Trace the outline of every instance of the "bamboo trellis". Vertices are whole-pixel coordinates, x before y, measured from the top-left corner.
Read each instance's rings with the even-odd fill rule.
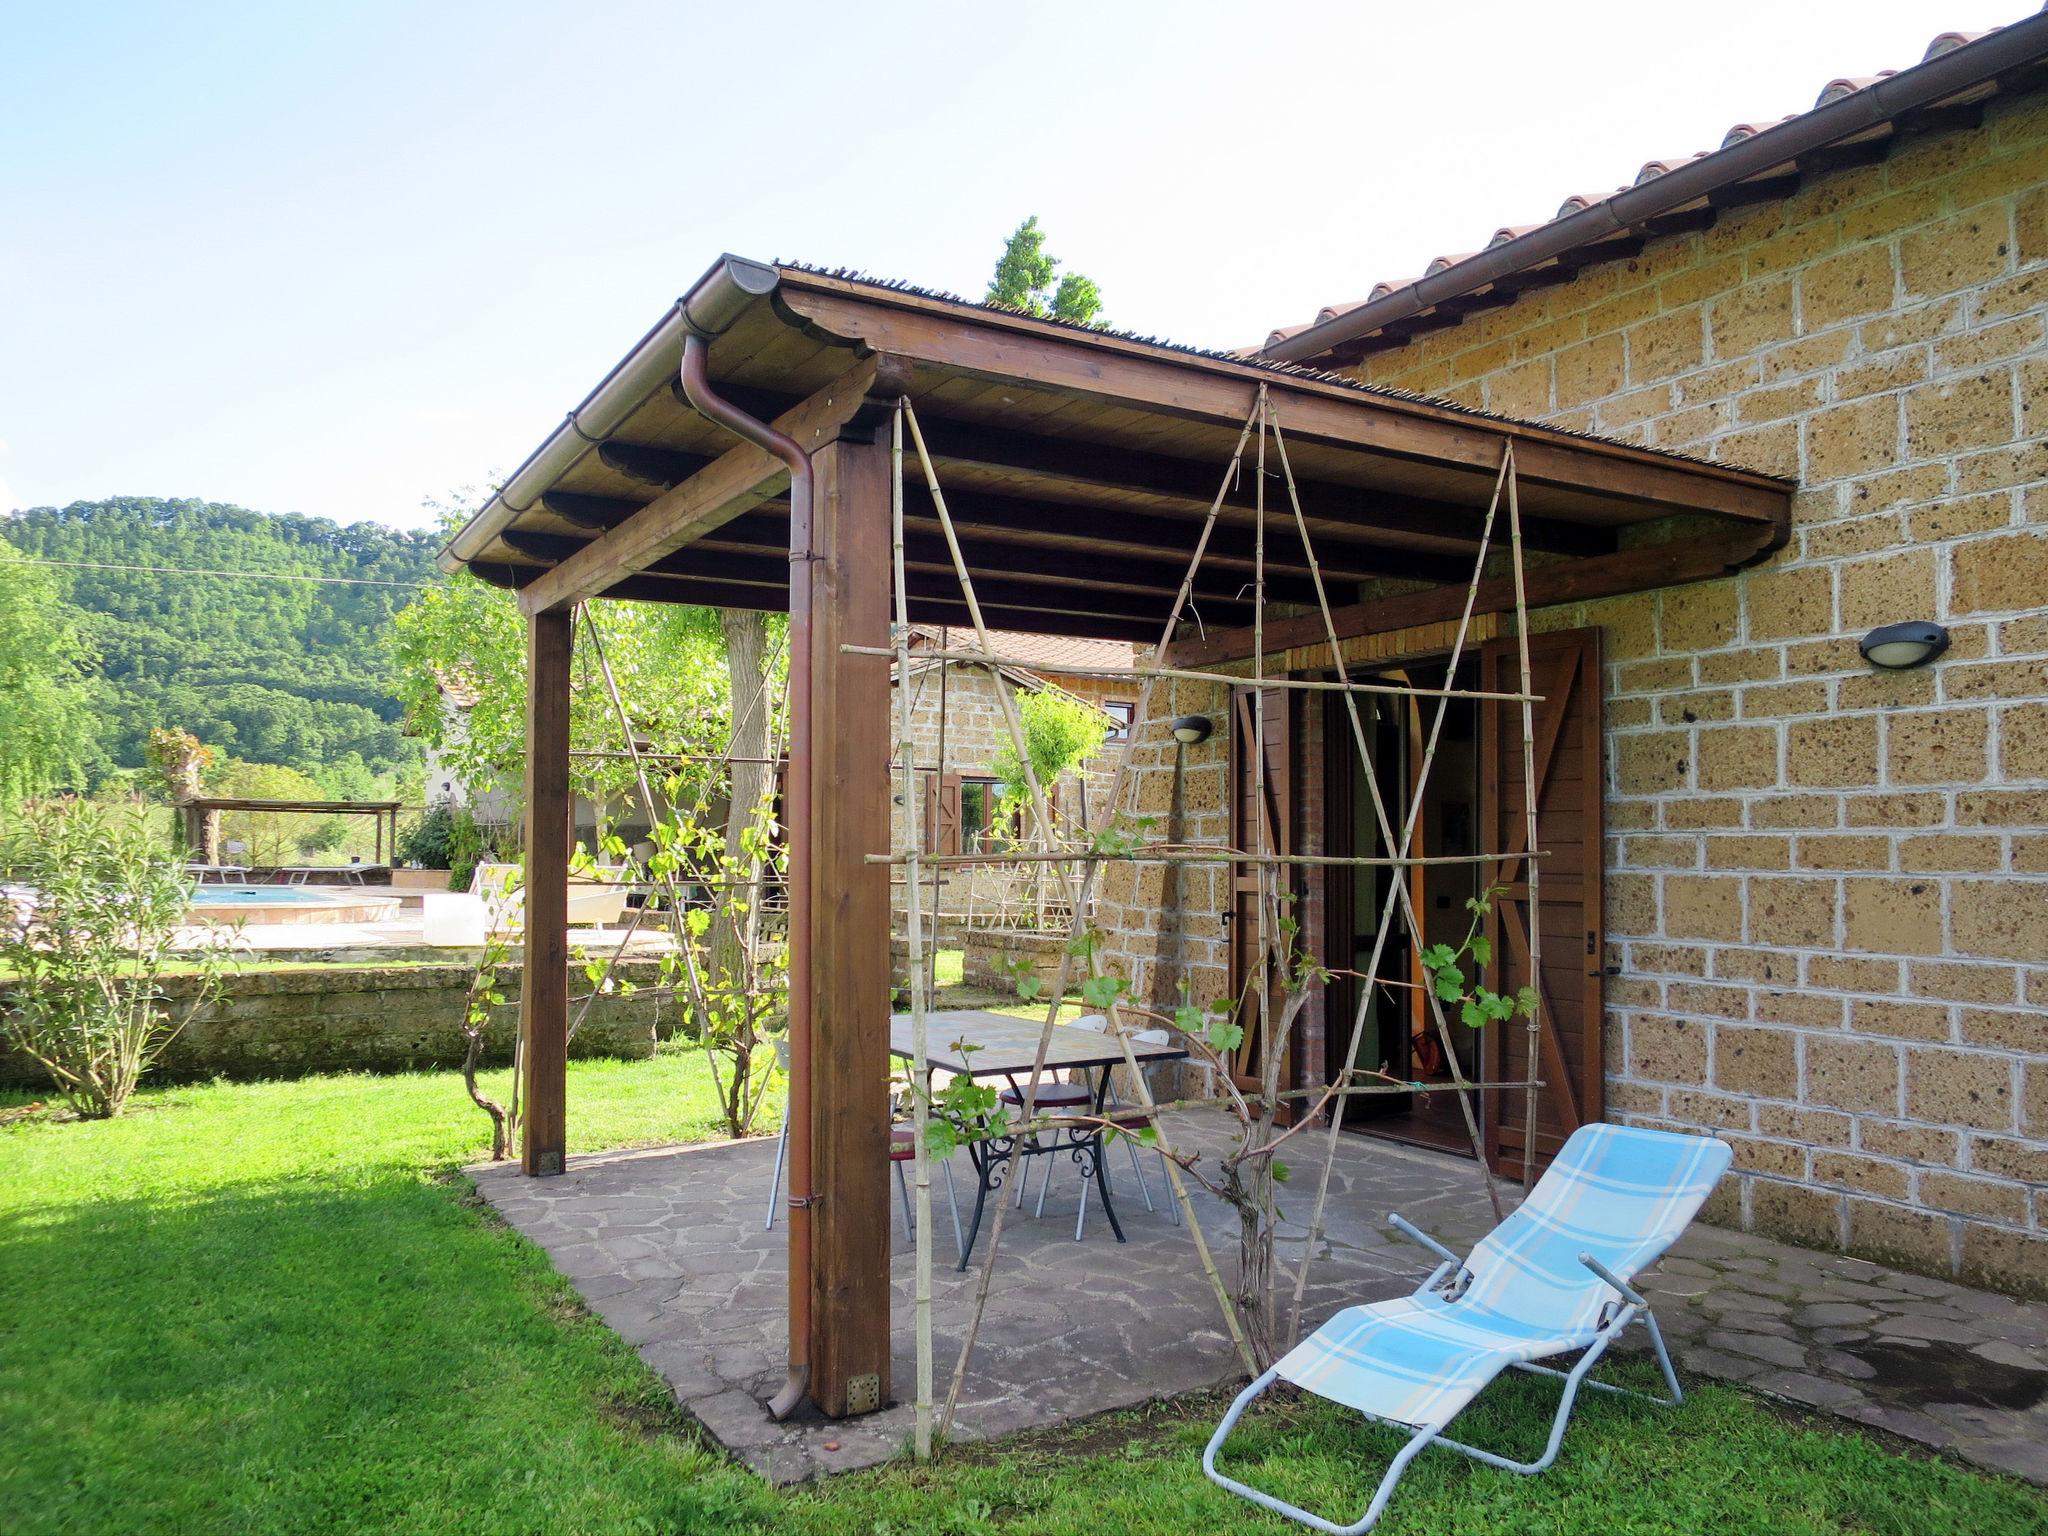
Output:
[[[848,654],[890,656],[907,683],[909,619],[904,560],[904,434],[906,426],[961,588],[977,644],[919,652],[942,669],[955,664],[986,668],[995,679],[1005,726],[1021,765],[1042,848],[962,857],[928,853],[919,834],[907,686],[899,691],[906,836],[904,847],[868,855],[869,862],[904,866],[908,905],[914,1085],[923,1079],[929,1009],[919,888],[923,873],[966,862],[1051,866],[1064,886],[1070,912],[1087,913],[1101,866],[1107,861],[1244,864],[1257,870],[1257,1028],[1264,1084],[1258,1129],[1271,1136],[1282,1097],[1276,1074],[1286,1040],[1275,1026],[1270,978],[1280,914],[1279,873],[1296,866],[1417,867],[1524,863],[1529,891],[1528,970],[1541,997],[1540,922],[1534,920],[1539,860],[1533,756],[1534,720],[1520,518],[1512,444],[1502,451],[1443,688],[1353,681],[1349,673],[1277,416],[1262,385],[1222,475],[1149,664],[1123,668],[1074,668],[1075,674],[1136,681],[1140,696],[1104,801],[1116,815],[1128,784],[1140,723],[1148,719],[1155,684],[1174,680],[1253,687],[1254,848],[1151,844],[1114,851],[1063,842],[1031,762],[1015,701],[1000,684],[1002,667],[1022,664],[995,651],[932,459],[907,396],[898,401],[892,437],[895,643],[889,647],[843,645]],[[1386,856],[1278,854],[1269,844],[1264,805],[1266,690],[1330,692],[1342,697]],[[1525,822],[1522,851],[1431,857],[1411,854],[1421,800],[1450,702],[1453,698],[1519,704],[1523,723]],[[1321,1231],[1345,1105],[1356,1095],[1447,1089],[1455,1095],[1482,1171],[1487,1165],[1472,1093],[1519,1088],[1524,1094],[1524,1179],[1534,1163],[1539,1017],[1529,1014],[1525,1077],[1511,1082],[1473,1082],[1459,1062],[1441,1000],[1424,988],[1450,1073],[1449,1083],[1391,1082],[1356,1067],[1381,958],[1398,915],[1418,953],[1427,940],[1406,879],[1395,878],[1380,914],[1343,1068],[1324,1088],[1307,1091],[1305,1112],[1260,1150],[1266,1154],[1329,1111],[1323,1164],[1309,1235],[1295,1270],[1289,1337],[1298,1329],[1307,1272]],[[1169,667],[1165,658],[1227,496],[1242,474],[1244,451],[1256,428],[1252,676]],[[1264,650],[1267,447],[1270,439],[1313,580],[1336,681],[1267,677]],[[1454,686],[1504,495],[1508,512],[1521,685],[1516,691],[1462,689]],[[1408,815],[1397,837],[1374,775],[1357,701],[1360,695],[1437,700]],[[928,1097],[921,1085],[915,1094],[915,1452],[929,1457],[934,1437],[935,1384],[931,1316],[930,1158],[927,1143]],[[1193,1207],[1178,1154],[1154,1096],[1132,1050],[1116,996],[1103,1007],[1142,1112],[1150,1117],[1175,1201],[1236,1349],[1253,1372],[1258,1366]],[[1097,947],[1068,945],[1060,961],[1013,1135],[1037,1127],[1037,1096],[1078,946],[1092,978],[1104,974]],[[953,1369],[936,1434],[942,1438],[952,1422],[993,1281],[1011,1200],[998,1201],[975,1291],[973,1315]],[[1251,1111],[1224,1072],[1224,1083],[1251,1125]],[[1490,1170],[1486,1183],[1497,1217],[1503,1210]]]

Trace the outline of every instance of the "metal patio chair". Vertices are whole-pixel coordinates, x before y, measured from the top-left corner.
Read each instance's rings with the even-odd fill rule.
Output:
[[[909,1123],[891,1126],[890,1160],[898,1187],[906,1239],[914,1236],[915,1227],[912,1203],[904,1168],[915,1156],[915,1127]],[[944,1174],[947,1198],[956,1240],[956,1257],[964,1261],[965,1243],[960,1217],[951,1159],[947,1158],[937,1162]]]
[[[901,1198],[906,1238],[914,1234],[911,1200],[903,1166],[914,1159],[914,1128],[909,1124],[892,1124],[889,1157]],[[778,1135],[763,1230],[773,1230],[786,1162],[789,1110],[786,1096]],[[958,1254],[964,1254],[964,1240],[951,1159],[941,1161]],[[786,1036],[774,1041],[777,1064],[786,1077],[789,1069],[789,1048]]]
[[[1553,1464],[1581,1385],[1676,1407],[1683,1395],[1649,1304],[1629,1283],[1680,1236],[1730,1163],[1732,1148],[1717,1139],[1599,1123],[1575,1131],[1527,1199],[1463,1260],[1397,1216],[1391,1223],[1443,1260],[1411,1297],[1344,1309],[1249,1385],[1232,1404],[1205,1449],[1202,1468],[1211,1480],[1254,1503],[1332,1536],[1357,1536],[1373,1527],[1410,1462],[1433,1442],[1521,1475],[1539,1474]],[[1217,1471],[1216,1455],[1251,1401],[1282,1380],[1411,1434],[1390,1465],[1362,1518],[1340,1526]],[[1444,1437],[1444,1428],[1501,1372],[1513,1368],[1559,1378],[1564,1386],[1545,1452],[1534,1462],[1521,1462]],[[1612,1342],[1641,1318],[1670,1393],[1661,1399],[1588,1379],[1588,1373]],[[1576,1351],[1580,1358],[1567,1372],[1533,1363]]]
[[[1152,1116],[1140,1106],[1110,1100],[1103,1105],[1103,1116],[1124,1131],[1140,1132],[1152,1123]],[[1140,1160],[1136,1139],[1125,1136],[1124,1142],[1147,1212],[1157,1212]],[[1166,1171],[1164,1152],[1154,1151],[1159,1160],[1167,1213],[1172,1224],[1179,1226],[1182,1220],[1178,1205],[1172,1196],[1170,1178]],[[1042,1219],[1044,1205],[1059,1158],[1048,1158],[1033,1215]],[[1134,1044],[1170,1045],[1172,1036],[1164,1029],[1150,1029],[1131,1033],[1130,1037]],[[1083,1178],[1074,1241],[1084,1239],[1091,1181]],[[1096,1033],[1108,1032],[1107,1016],[1096,1014],[1077,1019],[1072,1026]],[[1147,1069],[1149,1085],[1151,1074],[1169,1063],[1156,1063]],[[1073,1113],[1090,1113],[1090,1106],[1083,1104]],[[1060,1113],[1060,1106],[1053,1106],[1049,1113]]]

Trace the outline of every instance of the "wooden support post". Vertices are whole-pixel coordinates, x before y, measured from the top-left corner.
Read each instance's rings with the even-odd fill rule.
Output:
[[[888,868],[865,860],[889,843],[890,675],[886,658],[842,654],[842,643],[881,644],[888,639],[891,484],[888,445],[852,428],[815,452],[811,527],[792,530],[793,558],[811,553],[807,614],[793,615],[792,636],[804,635],[810,660],[808,695],[791,702],[809,715],[810,762],[791,766],[809,782],[809,829],[792,829],[795,878],[806,880],[810,894],[808,936],[812,1000],[811,1097],[812,1232],[809,1275],[791,1281],[810,1286],[810,1396],[824,1414],[839,1416],[881,1406],[890,1399],[890,1210],[888,1149],[889,921]]]
[[[569,737],[573,609],[534,614],[528,618],[528,687],[524,791],[525,819],[524,957],[520,1007],[523,1116],[521,1124],[523,1173],[531,1176],[560,1174],[564,1170],[566,1131],[566,1057],[568,1017],[567,890],[571,808]]]

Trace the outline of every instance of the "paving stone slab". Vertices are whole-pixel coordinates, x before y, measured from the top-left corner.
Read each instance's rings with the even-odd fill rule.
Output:
[[[858,1421],[771,1423],[763,1406],[783,1377],[786,1231],[762,1229],[774,1141],[763,1140],[574,1157],[563,1176],[534,1182],[503,1163],[470,1170],[477,1187],[506,1221],[543,1249],[596,1313],[668,1381],[680,1403],[731,1453],[772,1481],[789,1482],[876,1464],[904,1453],[911,1428],[910,1246],[892,1220],[894,1403]],[[2048,1361],[2048,1307],[1697,1223],[1644,1280],[1682,1374],[1743,1383],[2038,1482],[2048,1482],[2048,1403],[2025,1401],[2030,1374]],[[1014,1211],[955,1432],[964,1441],[1003,1435],[1242,1379],[1186,1233],[1145,1208],[1128,1177],[1111,1184],[1129,1243],[1117,1245],[1093,1205],[1084,1242],[1073,1242],[1074,1187],[1055,1185],[1043,1221]],[[1407,1293],[1434,1264],[1431,1256],[1385,1223],[1394,1210],[1462,1252],[1494,1225],[1480,1172],[1467,1160],[1345,1135],[1333,1170],[1328,1228],[1318,1242],[1303,1313],[1310,1328],[1344,1305]],[[968,1324],[979,1266],[963,1276],[944,1262],[953,1234],[940,1215],[933,1323],[942,1377]],[[1962,1350],[2002,1377],[2005,1406],[1943,1402],[1919,1351]],[[1227,1274],[1235,1247],[1235,1217],[1219,1202],[1197,1192],[1197,1216]],[[1217,1113],[1177,1115],[1174,1142],[1214,1156],[1229,1127]],[[1307,1235],[1293,1224],[1282,1229],[1280,1258],[1291,1274]]]

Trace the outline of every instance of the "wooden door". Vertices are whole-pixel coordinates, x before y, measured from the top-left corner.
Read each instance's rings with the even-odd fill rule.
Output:
[[[1253,746],[1259,735],[1258,689],[1242,687],[1232,689],[1231,748],[1231,847],[1245,852],[1293,853],[1293,760],[1289,689],[1263,689],[1263,796]],[[1293,869],[1242,861],[1231,863],[1229,921],[1232,996],[1239,1000],[1238,1020],[1244,1030],[1244,1040],[1233,1063],[1232,1079],[1244,1090],[1259,1088],[1263,1065],[1260,1049],[1262,1003],[1252,979],[1259,970],[1261,872],[1282,891],[1295,889]],[[1291,1087],[1291,1059],[1283,1058],[1279,1082],[1283,1089]],[[1283,992],[1274,984],[1263,1003],[1276,1008]]]
[[[1537,1102],[1534,1154],[1540,1172],[1572,1130],[1603,1117],[1602,978],[1603,774],[1600,633],[1595,628],[1530,636],[1532,691],[1544,697],[1533,707],[1540,906],[1536,919],[1541,948],[1538,1021]],[[1522,711],[1518,702],[1486,701],[1483,714],[1481,827],[1486,849],[1507,855],[1489,870],[1489,884],[1508,888],[1495,901],[1488,925],[1495,961],[1490,985],[1507,994],[1530,982],[1529,876]],[[1486,1094],[1485,1146],[1491,1166],[1508,1177],[1522,1176],[1526,1099],[1520,1089],[1504,1088]],[[1527,1021],[1519,1019],[1486,1028],[1487,1077],[1496,1083],[1527,1080]],[[1513,637],[1490,642],[1482,649],[1482,689],[1515,692],[1520,686],[1518,646]]]

